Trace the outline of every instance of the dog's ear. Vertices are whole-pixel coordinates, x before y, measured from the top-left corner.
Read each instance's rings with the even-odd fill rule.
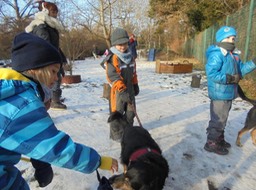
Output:
[[[122,119],[123,118],[123,114],[119,113],[121,112],[115,111],[117,112],[112,112],[109,117],[108,119],[108,123],[112,122],[113,121],[118,119]]]

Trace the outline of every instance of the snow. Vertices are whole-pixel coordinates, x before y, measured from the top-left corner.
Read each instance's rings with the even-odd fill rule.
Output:
[[[148,62],[145,60],[137,60],[137,70],[140,89],[140,94],[136,97],[137,105],[137,112],[143,127],[147,129],[162,149],[163,153],[169,164],[170,170],[169,177],[167,178],[164,190],[207,190],[210,186],[219,190],[250,190],[255,189],[256,183],[255,171],[256,171],[255,163],[256,159],[255,152],[255,148],[251,141],[249,132],[242,137],[243,148],[235,146],[235,142],[238,131],[243,127],[247,112],[252,108],[250,104],[239,99],[234,100],[227,124],[225,135],[226,139],[232,146],[228,155],[222,156],[207,152],[203,148],[206,141],[206,129],[209,119],[209,100],[207,94],[206,78],[202,72],[197,71],[187,74],[161,74],[155,73],[155,62]],[[103,85],[106,81],[105,72],[99,64],[101,60],[89,58],[82,61],[75,61],[73,74],[79,74],[82,78],[82,83],[63,85],[63,96],[68,109],[64,111],[60,111],[48,110],[58,128],[67,133],[72,137],[74,141],[85,144],[94,148],[102,155],[106,155],[114,157],[119,160],[120,154],[120,144],[109,139],[109,128],[107,121],[109,114],[108,101],[102,97],[103,93]],[[34,170],[29,162],[22,161],[16,166],[23,171],[23,175],[32,190],[42,189],[49,190],[96,190],[98,185],[97,177],[95,172],[91,174],[84,174],[79,172],[53,166],[54,172],[54,178],[51,184],[44,188],[39,188],[33,176]],[[202,75],[200,88],[193,88],[190,86],[192,77],[194,73]],[[111,172],[99,170],[100,174],[110,178]],[[120,163],[118,173],[124,171]],[[136,118],[135,125],[138,125]]]

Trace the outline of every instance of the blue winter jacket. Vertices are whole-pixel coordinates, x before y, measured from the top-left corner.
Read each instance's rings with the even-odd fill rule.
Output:
[[[100,155],[92,148],[73,142],[71,138],[66,134],[60,131],[56,128],[43,103],[38,86],[38,84],[30,80],[14,70],[8,69],[0,69],[0,152],[0,190],[26,190],[30,188],[22,177],[20,171],[14,166],[20,161],[21,155],[25,155],[29,157],[49,163],[57,166],[71,169],[85,173],[90,173],[96,170],[100,164]]]
[[[226,50],[215,45],[211,45],[206,52],[207,62],[205,67],[206,71],[208,86],[208,95],[211,100],[233,100],[238,96],[237,91],[237,84],[227,84],[226,74],[235,75],[233,74],[238,74],[242,77],[255,69],[256,67],[255,62],[251,61],[244,63],[240,60],[238,53],[241,53],[237,50],[234,50],[232,54]]]

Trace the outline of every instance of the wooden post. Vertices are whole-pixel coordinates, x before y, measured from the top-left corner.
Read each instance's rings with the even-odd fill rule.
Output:
[[[155,72],[158,73],[160,73],[160,64],[161,64],[159,59],[157,60],[156,61],[156,68]]]
[[[196,88],[200,88],[200,84],[201,76],[200,74],[194,74],[196,75],[192,75],[191,87]]]
[[[104,83],[103,86],[103,97],[109,100],[110,98],[111,87],[110,86],[108,83]]]

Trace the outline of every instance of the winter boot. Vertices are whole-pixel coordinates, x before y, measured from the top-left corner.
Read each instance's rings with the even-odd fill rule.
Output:
[[[230,152],[224,147],[220,146],[218,142],[210,140],[207,140],[206,145],[205,143],[204,149],[209,152],[213,152],[220,155],[226,155]]]
[[[61,102],[61,90],[56,90],[58,91],[53,91],[52,96],[51,109],[59,110],[63,110],[67,109],[67,106]]]
[[[226,148],[231,148],[231,144],[225,141],[224,134],[224,132],[218,139],[218,143],[221,147]]]
[[[66,110],[67,108],[67,106],[61,102],[56,102],[52,101],[51,104],[51,109],[56,110]]]

